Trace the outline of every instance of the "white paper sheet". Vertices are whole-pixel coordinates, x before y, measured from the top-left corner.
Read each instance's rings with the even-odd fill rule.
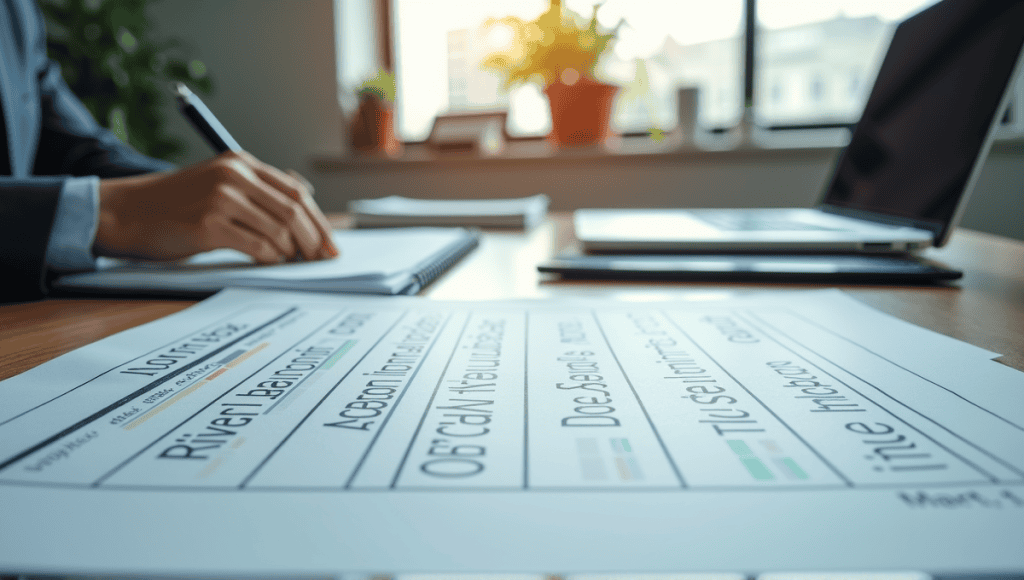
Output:
[[[371,298],[231,290],[180,313],[79,349],[0,385],[0,570],[12,572],[178,574],[330,574],[340,572],[612,572],[833,570],[1024,571],[1024,376],[973,347],[882,315],[836,291],[781,293],[720,301],[645,303],[579,301],[446,303],[414,298]]]

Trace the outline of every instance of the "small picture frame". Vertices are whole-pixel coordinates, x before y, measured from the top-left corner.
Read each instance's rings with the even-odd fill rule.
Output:
[[[508,138],[506,126],[508,111],[485,111],[475,112],[452,113],[436,116],[426,143],[437,152],[453,152],[476,153],[480,155],[496,155],[502,151]]]

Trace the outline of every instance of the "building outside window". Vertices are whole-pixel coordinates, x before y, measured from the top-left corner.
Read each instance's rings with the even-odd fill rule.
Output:
[[[873,81],[896,25],[903,19],[932,4],[935,0],[758,0],[757,55],[755,89],[756,121],[762,125],[839,124],[856,122],[871,86],[864,78]],[[782,78],[784,99],[770,98]]]
[[[611,29],[621,18],[626,21],[612,51],[603,59],[597,76],[622,87],[613,114],[613,130],[625,132],[675,128],[676,90],[688,86],[700,87],[698,121],[707,129],[734,126],[742,116],[744,88],[743,63],[746,39],[742,35],[745,0],[605,0],[598,13],[601,24]],[[856,123],[895,26],[903,19],[936,2],[932,0],[757,0],[754,75],[754,120],[762,126]],[[397,130],[401,139],[411,141],[425,139],[437,114],[498,109],[509,110],[509,132],[519,136],[544,135],[551,129],[547,101],[537,86],[527,85],[505,92],[497,74],[479,68],[484,57],[508,40],[483,25],[489,19],[512,15],[531,21],[547,8],[549,0],[391,0],[393,60],[399,85]],[[588,18],[593,0],[563,0],[566,7]]]

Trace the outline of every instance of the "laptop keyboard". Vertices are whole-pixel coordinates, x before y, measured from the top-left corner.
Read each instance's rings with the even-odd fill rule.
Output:
[[[833,228],[806,223],[767,214],[757,215],[752,213],[731,211],[724,212],[695,212],[696,216],[703,221],[723,231],[842,231],[837,228]]]

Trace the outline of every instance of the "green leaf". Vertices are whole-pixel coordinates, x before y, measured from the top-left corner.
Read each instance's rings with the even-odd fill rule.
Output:
[[[372,78],[365,80],[357,89],[356,93],[360,96],[370,96],[391,103],[395,100],[397,91],[394,72],[392,73],[383,69],[379,69],[376,75]]]
[[[507,50],[486,55],[481,64],[481,68],[494,71],[503,76],[505,90],[533,81],[544,87],[556,81],[566,69],[574,69],[582,75],[593,79],[599,58],[611,47],[624,20],[610,31],[603,31],[596,20],[600,4],[595,5],[590,19],[585,19],[576,12],[563,7],[561,0],[550,0],[549,8],[533,21],[525,22],[515,17],[485,20],[484,27],[501,25],[510,27],[514,34],[513,46]]]
[[[128,143],[129,141],[126,114],[123,108],[116,106],[111,109],[108,118],[108,125],[111,131],[123,142]]]
[[[175,81],[185,81],[198,93],[208,95],[213,91],[214,83],[203,61],[197,60],[186,44],[177,38],[159,39],[145,10],[156,0],[37,0],[47,24],[47,45],[49,57],[58,63],[69,86],[98,121],[143,153],[156,157],[176,155],[184,150],[183,144],[169,134],[163,111],[169,100],[169,85]]]

